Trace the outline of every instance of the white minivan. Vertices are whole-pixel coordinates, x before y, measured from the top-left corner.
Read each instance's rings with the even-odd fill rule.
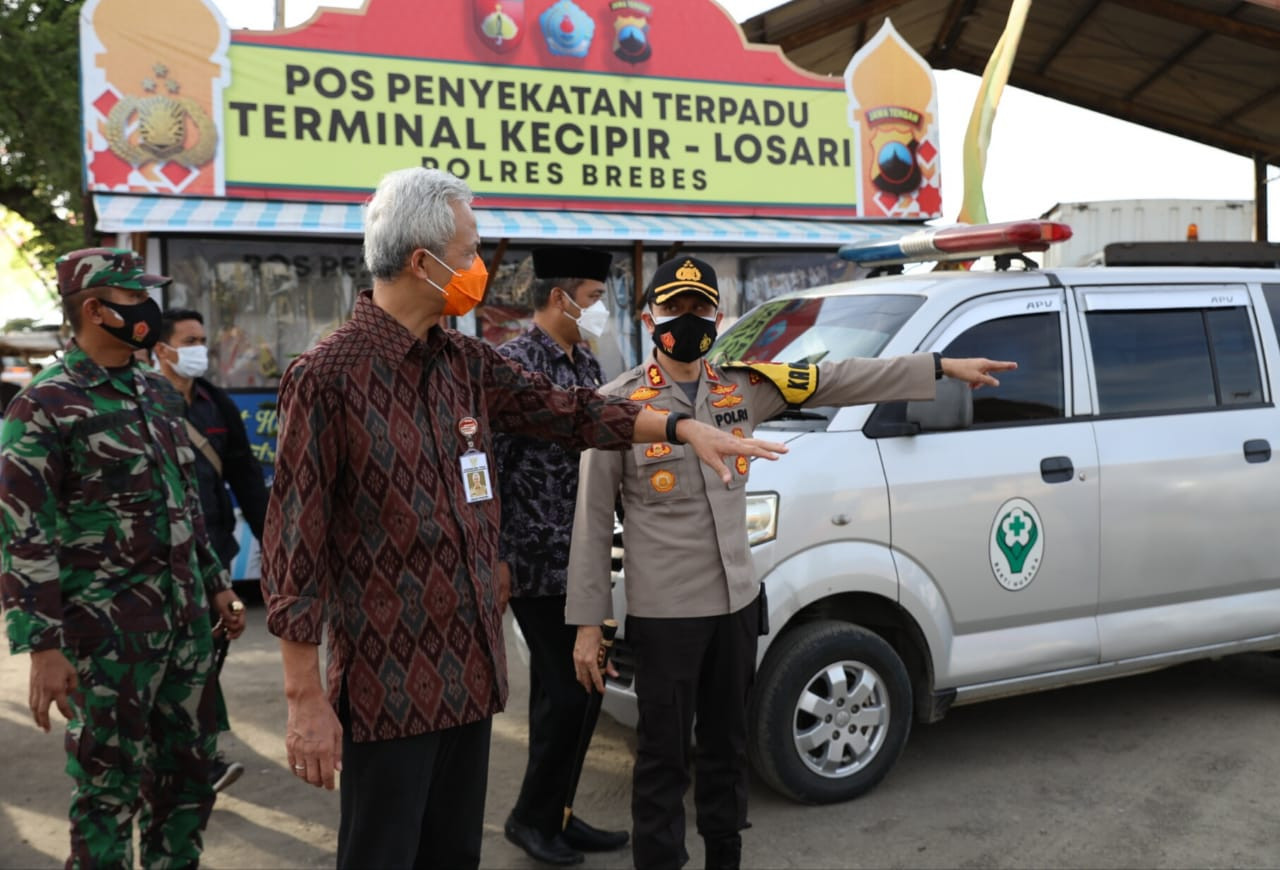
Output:
[[[1199,658],[1280,647],[1280,463],[1271,453],[1280,443],[1280,342],[1280,272],[1273,269],[1154,267],[912,273],[817,288],[772,299],[749,312],[718,340],[713,356],[812,363],[924,351],[1015,360],[1020,368],[978,392],[944,380],[936,402],[798,410],[757,428],[758,437],[788,442],[790,453],[751,468],[748,513],[755,569],[768,591],[771,633],[762,639],[751,713],[753,767],[774,789],[804,803],[846,800],[868,791],[888,773],[904,747],[913,720],[936,722],[953,705],[1135,673]],[[611,682],[605,708],[624,723],[636,718],[625,637],[613,658],[622,675]],[[615,615],[625,615],[624,577],[615,577]]]

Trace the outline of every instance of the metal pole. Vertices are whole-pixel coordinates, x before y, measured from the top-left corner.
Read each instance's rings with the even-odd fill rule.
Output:
[[[1257,156],[1254,160],[1255,182],[1255,233],[1256,241],[1263,242],[1268,241],[1268,181],[1267,177],[1268,163],[1265,157]]]
[[[281,30],[285,28],[285,10],[286,0],[275,0],[275,16],[274,29]]]

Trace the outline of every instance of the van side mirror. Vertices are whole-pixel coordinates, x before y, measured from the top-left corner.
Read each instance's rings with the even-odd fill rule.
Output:
[[[937,397],[931,401],[911,401],[906,404],[906,420],[917,425],[920,432],[957,430],[969,428],[973,422],[973,402],[972,389],[966,382],[950,378],[943,378],[937,382]]]

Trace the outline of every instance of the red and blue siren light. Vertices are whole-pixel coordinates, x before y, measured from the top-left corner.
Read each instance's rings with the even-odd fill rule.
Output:
[[[1032,220],[923,230],[889,241],[879,241],[841,246],[839,256],[863,266],[881,266],[925,261],[972,260],[979,257],[1044,251],[1052,244],[1070,239],[1073,233],[1068,225],[1049,221]]]

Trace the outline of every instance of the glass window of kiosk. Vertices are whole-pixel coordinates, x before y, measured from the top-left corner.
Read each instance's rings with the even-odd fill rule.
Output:
[[[174,279],[166,294],[166,306],[196,309],[204,316],[210,351],[209,379],[222,387],[274,387],[290,361],[330,333],[349,317],[358,289],[372,285],[363,263],[359,240],[303,240],[170,237],[165,242],[165,270]]]

